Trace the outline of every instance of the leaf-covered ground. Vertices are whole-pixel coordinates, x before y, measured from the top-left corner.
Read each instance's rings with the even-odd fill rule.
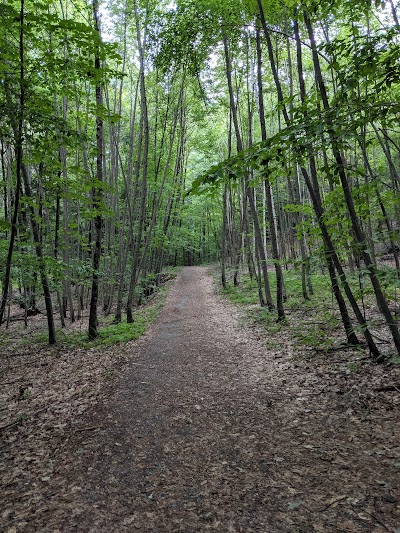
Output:
[[[262,330],[243,320],[236,307],[216,296],[211,277],[203,267],[190,267],[180,273],[157,322],[141,340],[108,348],[74,349],[23,354],[7,357],[8,372],[2,374],[2,471],[1,523],[3,531],[174,532],[368,532],[400,531],[400,436],[399,432],[400,372],[396,365],[373,365],[362,352],[345,350],[319,353],[293,343],[293,335],[281,329],[267,338]]]

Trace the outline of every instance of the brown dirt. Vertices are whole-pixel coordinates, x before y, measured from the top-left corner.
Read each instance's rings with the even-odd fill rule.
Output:
[[[371,367],[366,364],[362,374],[333,371],[296,359],[294,347],[285,339],[274,349],[266,350],[259,330],[243,323],[238,311],[215,294],[212,281],[205,268],[188,266],[179,274],[157,323],[132,351],[130,360],[114,389],[108,389],[78,422],[78,431],[49,436],[48,475],[32,479],[36,458],[25,461],[24,482],[9,487],[3,519],[4,531],[89,532],[226,532],[394,532],[400,529],[400,474],[399,389],[372,393],[371,384],[399,383],[398,376],[388,367]],[[12,451],[6,441],[6,459],[12,461]],[[12,437],[17,444],[22,437],[15,431]],[[22,435],[28,445],[29,432]]]

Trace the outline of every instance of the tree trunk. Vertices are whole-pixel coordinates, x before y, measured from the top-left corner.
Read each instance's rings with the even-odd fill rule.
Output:
[[[283,286],[283,275],[280,258],[278,243],[278,236],[276,220],[274,216],[273,201],[271,186],[267,175],[264,182],[267,212],[269,227],[271,241],[272,253],[276,275],[277,301],[278,320],[285,320],[285,314],[283,304],[283,297],[284,293]],[[257,28],[256,38],[257,48],[258,72],[257,79],[258,85],[259,117],[261,129],[262,141],[266,141],[267,139],[264,109],[264,104],[262,78],[262,59],[260,37],[259,29]]]
[[[92,264],[93,271],[89,318],[89,324],[88,333],[89,339],[95,339],[98,334],[98,326],[97,309],[99,290],[99,271],[101,255],[102,225],[102,214],[101,214],[103,195],[102,189],[103,177],[103,120],[102,116],[103,110],[103,104],[101,80],[101,73],[100,50],[96,45],[94,66],[96,78],[95,94],[96,92],[96,178],[97,184],[93,189],[93,208],[96,214],[94,219],[95,237]],[[93,0],[93,8],[94,28],[100,39],[100,32],[98,8],[98,0]]]
[[[2,322],[11,283],[11,269],[15,240],[17,233],[17,227],[21,187],[21,179],[23,155],[23,129],[24,117],[25,95],[25,69],[24,32],[24,20],[25,16],[24,7],[24,0],[21,0],[20,15],[19,44],[20,75],[19,82],[19,90],[20,88],[19,101],[18,121],[16,129],[14,127],[15,143],[16,165],[16,181],[14,203],[14,208],[12,217],[10,239],[6,261],[5,275],[3,281],[3,288],[2,297],[0,305],[0,326]]]
[[[304,18],[311,44],[314,68],[323,105],[328,117],[328,132],[330,139],[332,149],[337,166],[337,170],[343,190],[347,207],[351,220],[353,232],[359,247],[359,252],[367,268],[378,306],[391,332],[397,350],[400,355],[400,334],[396,323],[392,316],[386,299],[382,290],[380,282],[377,275],[376,268],[369,253],[366,248],[366,239],[361,227],[356,211],[352,194],[345,170],[345,165],[336,139],[333,125],[329,117],[330,108],[327,93],[320,66],[313,29],[308,14],[304,11]]]
[[[380,356],[379,352],[368,329],[364,318],[352,293],[328,232],[323,220],[323,212],[320,200],[318,184],[316,178],[316,172],[313,176],[313,184],[311,181],[308,173],[304,166],[300,166],[301,170],[311,197],[314,209],[327,249],[326,257],[328,262],[331,258],[337,269],[341,281],[358,320],[363,325],[364,331],[364,335],[366,339],[372,355],[376,358]],[[278,95],[278,100],[282,107],[283,115],[288,125],[289,123],[289,118],[283,98],[283,94],[274,58],[271,42],[265,20],[261,1],[258,0],[258,4],[261,20],[268,47],[270,61],[274,79]],[[335,277],[332,280],[332,287],[336,297],[341,314],[345,331],[349,342],[353,344],[357,344],[358,340],[351,325],[351,321],[347,311],[345,303],[341,295],[338,283]],[[302,73],[302,64],[300,60],[299,65],[299,83],[304,86],[304,81]],[[328,268],[331,275],[334,274],[334,269],[331,264]],[[298,59],[301,59],[301,46],[298,46]],[[293,146],[294,153],[297,153],[296,146]]]
[[[227,187],[224,183],[223,190],[223,221],[222,225],[221,246],[221,281],[223,289],[227,290],[226,275],[226,243],[227,221]]]
[[[142,167],[142,189],[139,219],[139,227],[136,242],[134,249],[133,261],[129,291],[127,305],[127,323],[133,323],[133,299],[134,291],[137,281],[137,267],[139,263],[139,255],[142,238],[143,228],[145,220],[147,193],[147,178],[149,150],[149,127],[146,88],[145,80],[144,57],[144,45],[141,34],[140,28],[139,13],[136,0],[134,0],[135,21],[136,25],[136,33],[139,53],[140,71],[140,87],[141,123],[143,131],[143,144]]]
[[[260,257],[261,265],[264,281],[264,287],[268,308],[273,311],[274,307],[270,289],[267,267],[267,263],[258,215],[254,200],[254,196],[247,183],[247,177],[246,179],[243,202],[243,209],[245,209],[246,197],[248,199],[253,219],[256,239],[256,244]],[[229,93],[231,114],[237,143],[237,151],[240,152],[243,150],[243,144],[241,136],[233,92],[231,72],[231,65],[228,47],[228,41],[225,34],[223,35],[226,67],[226,73]]]

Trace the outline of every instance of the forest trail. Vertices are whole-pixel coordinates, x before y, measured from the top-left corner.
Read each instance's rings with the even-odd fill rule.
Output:
[[[57,473],[70,483],[53,496],[46,513],[36,516],[36,531],[147,532],[299,532],[392,531],[385,521],[393,523],[398,505],[381,498],[396,488],[385,485],[385,464],[380,455],[364,454],[365,434],[357,434],[357,428],[338,403],[325,403],[317,388],[302,385],[295,364],[285,364],[275,352],[266,352],[256,330],[243,324],[235,308],[215,294],[212,279],[204,267],[186,267],[179,274],[157,322],[141,342],[139,353],[122,375],[111,399],[98,408],[87,421],[89,430],[75,434],[66,451],[71,455],[68,468]],[[379,443],[379,429],[371,426],[366,433],[378,450],[389,442]]]

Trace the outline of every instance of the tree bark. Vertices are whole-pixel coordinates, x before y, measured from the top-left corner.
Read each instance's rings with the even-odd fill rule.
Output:
[[[97,45],[95,49],[95,56],[94,65],[96,80],[95,91],[96,99],[96,185],[92,190],[93,198],[93,208],[96,214],[94,220],[95,237],[93,254],[92,259],[92,268],[93,268],[88,333],[89,339],[95,339],[98,334],[98,323],[97,308],[99,292],[99,271],[101,255],[102,227],[102,214],[101,214],[103,195],[102,189],[103,179],[103,120],[102,116],[103,110],[103,103],[101,79],[101,67],[99,46]],[[98,0],[93,0],[93,9],[94,27],[99,39],[101,39],[100,32],[99,17],[98,8],[99,10]]]
[[[377,275],[376,268],[369,253],[366,248],[366,238],[362,230],[359,219],[357,215],[349,182],[345,170],[345,165],[336,139],[333,125],[329,117],[330,107],[327,93],[321,70],[313,29],[308,15],[305,11],[303,15],[307,29],[312,49],[313,63],[319,90],[324,108],[327,114],[328,130],[332,149],[336,163],[337,171],[339,176],[352,225],[353,232],[359,247],[359,252],[367,268],[378,306],[391,332],[394,343],[399,354],[400,354],[400,334],[396,323],[392,316],[386,299],[382,290],[380,282]]]
[[[21,0],[20,15],[19,42],[19,55],[20,65],[19,88],[20,89],[19,100],[18,122],[16,128],[14,128],[15,136],[16,172],[16,181],[14,203],[14,207],[11,224],[11,230],[7,256],[5,273],[3,281],[3,286],[2,297],[0,307],[0,325],[2,324],[4,313],[11,284],[11,273],[12,259],[17,232],[18,216],[20,200],[21,186],[21,179],[23,155],[23,129],[24,117],[25,95],[25,61],[24,38],[25,5],[23,0]]]
[[[141,174],[142,180],[142,185],[138,232],[133,254],[133,262],[127,304],[127,323],[133,323],[133,299],[134,291],[137,281],[137,269],[139,262],[139,255],[142,237],[146,211],[147,189],[148,158],[149,156],[149,127],[147,101],[145,78],[144,57],[144,45],[141,34],[138,8],[136,0],[134,0],[134,4],[136,32],[139,53],[140,71],[140,88],[141,122],[143,133],[143,139],[142,170]]]
[[[277,304],[278,320],[285,320],[285,315],[283,301],[284,292],[283,285],[283,276],[282,267],[280,262],[280,258],[278,242],[278,234],[276,220],[274,216],[273,201],[270,179],[266,176],[264,182],[267,212],[269,227],[271,241],[272,255],[276,274]],[[262,142],[267,140],[264,106],[262,75],[262,58],[260,36],[259,28],[257,28],[256,37],[258,66],[257,75],[259,110],[259,117],[261,130]]]
[[[259,252],[264,282],[264,287],[267,305],[270,310],[274,310],[274,305],[272,299],[269,282],[266,257],[257,210],[255,204],[253,195],[247,183],[248,178],[246,178],[243,203],[243,208],[245,210],[246,196],[248,200],[253,219],[256,239],[256,243]],[[235,102],[233,92],[231,70],[231,65],[228,47],[228,41],[225,33],[223,39],[224,43],[225,59],[226,72],[229,94],[230,106],[237,145],[237,151],[240,152],[243,150],[243,144],[239,126]]]

